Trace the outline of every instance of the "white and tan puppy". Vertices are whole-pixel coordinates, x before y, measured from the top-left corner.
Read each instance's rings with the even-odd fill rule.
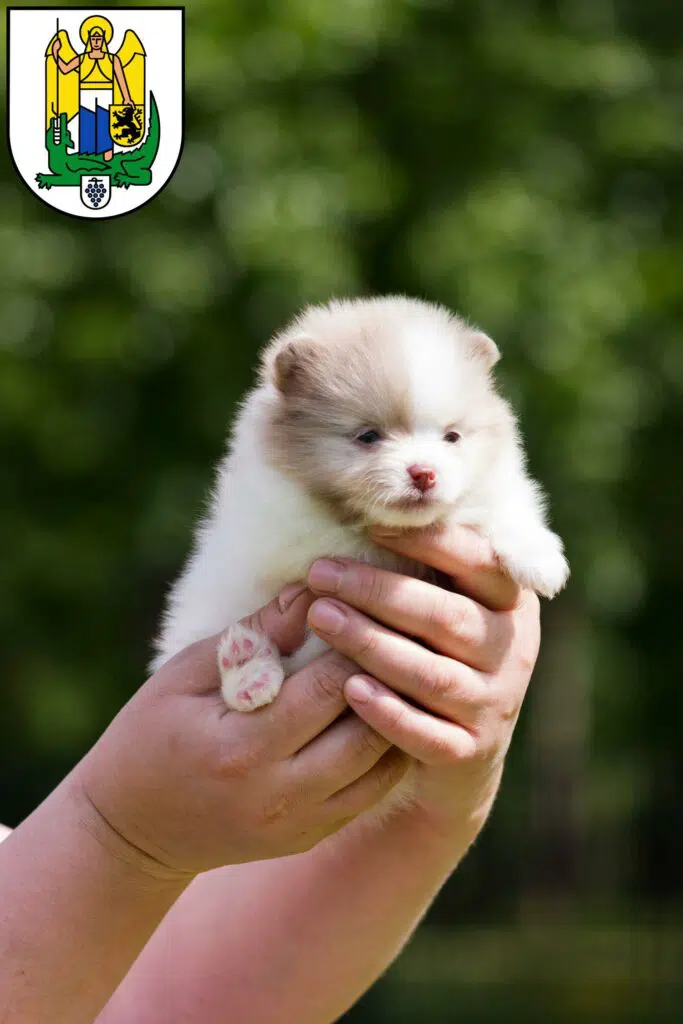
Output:
[[[307,309],[263,351],[258,385],[248,394],[237,417],[228,454],[221,463],[209,513],[198,528],[193,554],[170,594],[154,668],[193,641],[211,635],[270,601],[286,583],[304,579],[313,560],[325,556],[352,557],[413,575],[428,576],[424,568],[376,547],[368,538],[369,526],[416,527],[451,519],[476,528],[488,537],[503,566],[516,581],[550,598],[564,585],[569,572],[561,541],[546,525],[542,492],[527,474],[520,436],[510,406],[496,393],[491,372],[500,355],[492,340],[443,308],[398,296],[369,300],[339,301]],[[268,639],[236,625],[225,633],[218,652],[224,697],[229,707],[247,712],[275,699],[284,678],[320,654],[327,646],[313,634],[285,664]]]

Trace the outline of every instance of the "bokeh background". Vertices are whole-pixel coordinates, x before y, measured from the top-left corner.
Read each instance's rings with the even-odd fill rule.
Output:
[[[400,960],[347,1018],[351,1022],[680,1021],[683,1007],[683,710],[680,581],[683,564],[683,342],[683,7],[666,0],[247,0],[194,0],[187,9],[186,140],[180,167],[160,197],[134,216],[100,224],[67,218],[39,203],[19,181],[5,151],[0,171],[0,819],[15,825],[66,773],[140,684],[164,590],[179,568],[235,404],[249,380],[258,346],[306,302],[347,295],[400,291],[444,302],[474,319],[501,344],[500,381],[523,417],[533,471],[550,491],[555,525],[566,539],[574,573],[568,590],[544,612],[544,645],[495,812],[485,832]]]

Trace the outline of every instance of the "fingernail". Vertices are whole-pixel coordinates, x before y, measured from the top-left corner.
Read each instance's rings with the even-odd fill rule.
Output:
[[[278,606],[281,613],[286,612],[288,608],[292,605],[297,598],[306,591],[307,587],[304,583],[289,583],[280,592],[278,596]]]
[[[342,577],[344,570],[343,566],[338,562],[326,559],[322,559],[313,563],[309,571],[308,578],[310,585],[314,588],[326,592],[334,593],[337,589]]]
[[[336,605],[328,601],[317,601],[312,607],[310,614],[310,620],[313,625],[330,634],[336,634],[342,631],[346,624],[347,618],[346,614]]]
[[[348,698],[358,703],[368,703],[372,698],[376,692],[376,688],[373,682],[366,677],[352,676],[345,684],[344,691]]]
[[[373,528],[371,531],[371,535],[379,538],[394,538],[398,537],[406,531],[396,528],[386,528]]]

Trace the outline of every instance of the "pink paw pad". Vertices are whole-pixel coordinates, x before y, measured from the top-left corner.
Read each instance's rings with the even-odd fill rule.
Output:
[[[284,675],[278,652],[266,637],[237,623],[222,636],[218,651],[218,664],[221,676],[222,692],[227,705],[236,710],[247,712],[269,703],[275,698],[281,687]]]
[[[230,668],[232,664],[239,665],[243,664],[253,656],[255,649],[255,645],[253,641],[247,638],[242,638],[241,641],[233,640],[230,646],[229,657],[225,654],[222,661],[223,667]]]

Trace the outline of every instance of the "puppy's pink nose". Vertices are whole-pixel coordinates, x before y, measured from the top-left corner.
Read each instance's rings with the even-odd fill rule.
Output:
[[[436,474],[434,470],[427,466],[419,465],[411,465],[407,471],[416,487],[423,492],[428,490],[434,487],[436,480]]]

